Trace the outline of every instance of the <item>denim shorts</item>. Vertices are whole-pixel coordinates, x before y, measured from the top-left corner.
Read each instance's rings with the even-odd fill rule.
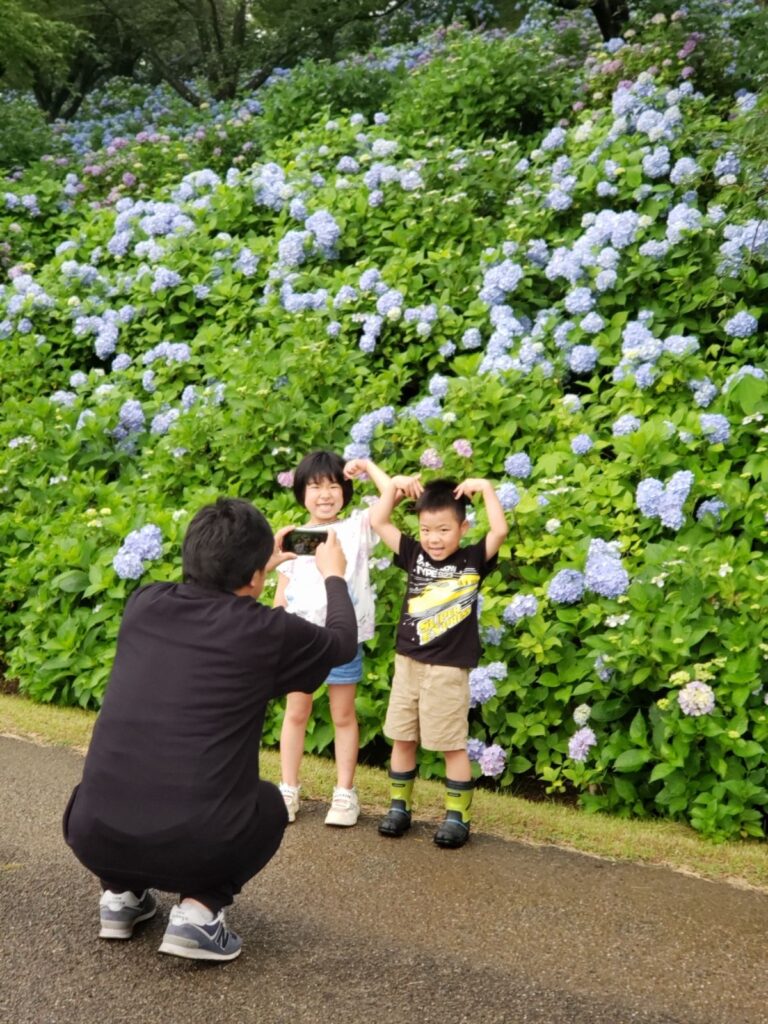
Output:
[[[356,656],[349,662],[340,666],[334,667],[331,671],[326,680],[329,685],[350,684],[355,684],[361,681],[362,677],[362,644],[359,644]]]

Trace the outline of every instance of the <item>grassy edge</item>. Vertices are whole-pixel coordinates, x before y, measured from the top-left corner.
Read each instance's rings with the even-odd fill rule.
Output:
[[[658,866],[706,879],[768,892],[768,860],[763,842],[754,841],[715,844],[703,839],[688,827],[674,822],[629,820],[602,815],[591,815],[559,804],[534,802],[484,790],[477,790],[473,810],[476,831],[535,846],[549,845],[606,859]],[[23,698],[0,694],[0,734],[85,752],[96,716],[93,712],[35,704]],[[302,793],[307,799],[327,800],[334,784],[334,767],[330,760],[307,756],[303,765]],[[387,800],[387,782],[382,770],[360,765],[355,782],[363,805],[368,811],[381,811]],[[443,785],[439,782],[419,779],[416,792],[417,817],[435,820],[443,815]],[[263,777],[276,780],[280,774],[277,752],[263,749],[261,756]]]

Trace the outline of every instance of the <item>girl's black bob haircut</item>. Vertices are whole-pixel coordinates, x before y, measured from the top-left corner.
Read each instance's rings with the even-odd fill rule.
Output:
[[[301,461],[294,473],[293,490],[296,500],[300,505],[304,505],[306,488],[309,483],[329,479],[342,486],[343,502],[342,507],[346,507],[352,499],[353,491],[353,482],[344,477],[344,460],[335,453],[323,450],[319,450],[308,453]]]

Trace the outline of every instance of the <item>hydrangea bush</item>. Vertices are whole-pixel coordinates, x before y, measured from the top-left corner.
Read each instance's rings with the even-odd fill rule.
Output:
[[[69,181],[49,163],[3,184],[0,207],[8,275],[0,288],[0,336],[4,356],[0,531],[5,580],[0,605],[7,673],[35,700],[99,706],[124,599],[137,583],[179,575],[179,544],[190,513],[223,492],[255,499],[275,525],[302,520],[290,491],[291,471],[308,448],[329,445],[350,457],[370,455],[390,471],[493,478],[512,527],[485,587],[480,610],[485,656],[472,678],[471,757],[478,773],[504,789],[533,776],[554,793],[575,787],[587,809],[683,819],[712,837],[763,835],[768,788],[765,507],[767,417],[764,293],[768,279],[768,224],[756,184],[768,158],[749,122],[766,110],[762,93],[700,93],[687,16],[675,11],[602,45],[586,15],[565,26],[530,17],[515,35],[451,32],[427,46],[382,110],[321,110],[296,133],[259,137],[258,113],[238,125],[238,162],[189,165],[170,141],[148,171],[138,137],[115,150],[137,182],[88,199],[86,165],[70,155]],[[393,636],[404,580],[381,551],[374,560],[379,629],[368,651],[358,703],[364,745],[380,736],[391,671]],[[307,741],[313,751],[327,750],[333,738],[327,707],[320,699]],[[476,90],[478,67],[506,91]],[[280,711],[272,710],[264,739],[277,742]],[[538,93],[531,99],[531,55],[539,54]],[[423,753],[422,772],[441,772],[440,759]],[[484,512],[472,512],[472,537],[483,534]]]

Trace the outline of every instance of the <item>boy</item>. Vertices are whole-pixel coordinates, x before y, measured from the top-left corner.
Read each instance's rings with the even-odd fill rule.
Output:
[[[153,583],[136,590],[128,599],[120,629],[113,668],[85,763],[82,782],[74,791],[64,814],[64,836],[77,858],[101,880],[101,938],[130,939],[136,924],[153,916],[157,907],[149,888],[181,893],[179,905],[173,907],[159,951],[191,959],[228,961],[240,954],[241,939],[226,927],[223,910],[251,877],[263,868],[279,847],[288,818],[279,788],[258,778],[258,753],[267,701],[295,690],[309,692],[319,687],[332,667],[348,662],[357,650],[357,623],[344,578],[345,558],[333,531],[316,551],[317,566],[325,580],[327,611],[325,628],[257,603],[268,571],[292,556],[281,551],[286,528],[274,536],[264,516],[246,500],[221,499],[197,512],[186,531],[182,551],[184,583]]]
[[[469,478],[461,483],[440,479],[422,485],[418,477],[394,476],[370,514],[372,527],[395,554],[395,564],[408,572],[407,588],[397,632],[395,670],[384,730],[393,743],[391,763],[391,807],[377,828],[383,836],[401,837],[411,826],[411,799],[416,770],[417,745],[444,753],[446,772],[446,816],[434,835],[434,842],[445,848],[459,848],[468,840],[473,786],[471,768],[466,748],[469,699],[469,670],[478,664],[481,651],[478,632],[477,600],[480,583],[496,564],[497,554],[508,532],[504,511],[489,480]],[[467,530],[466,505],[473,494],[482,492],[490,528],[483,540],[461,548],[461,540]],[[403,533],[390,521],[392,512],[401,494],[417,498],[415,507],[419,520],[419,542]]]

